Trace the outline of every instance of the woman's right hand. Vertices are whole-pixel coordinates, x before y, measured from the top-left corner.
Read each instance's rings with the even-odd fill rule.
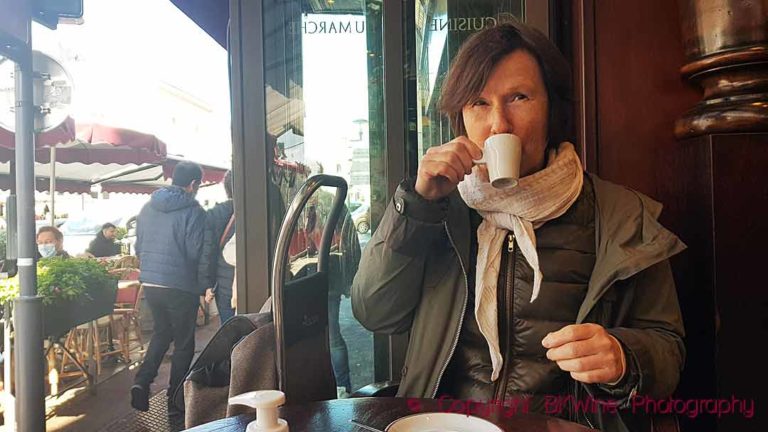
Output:
[[[482,158],[482,150],[473,142],[465,136],[460,136],[451,141],[440,146],[429,148],[422,160],[418,171],[415,190],[420,196],[428,200],[434,200],[442,198],[450,194],[464,178],[464,176],[472,172],[473,161]]]

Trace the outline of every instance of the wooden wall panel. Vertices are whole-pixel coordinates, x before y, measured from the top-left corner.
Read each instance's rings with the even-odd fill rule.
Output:
[[[690,247],[672,260],[677,288],[686,328],[687,362],[675,397],[685,399],[732,398],[753,399],[758,407],[763,403],[760,393],[768,384],[753,345],[765,339],[768,307],[761,270],[768,238],[768,189],[765,171],[768,164],[768,136],[756,134],[712,135],[678,142],[673,135],[673,122],[700,100],[700,91],[681,80],[679,71],[684,59],[677,2],[668,0],[574,0],[574,64],[578,77],[588,84],[583,94],[594,94],[594,100],[584,99],[587,124],[582,124],[581,137],[589,137],[593,129],[594,142],[587,143],[589,168],[604,178],[641,191],[661,201],[665,206],[661,221]],[[748,420],[738,415],[717,416],[702,414],[692,418],[680,417],[683,432],[766,430],[765,420]]]
[[[670,181],[660,197],[667,205],[665,214],[670,228],[677,232],[690,248],[673,260],[678,292],[683,309],[687,335],[688,361],[678,393],[679,397],[689,399],[721,398],[727,400],[754,401],[755,407],[764,405],[762,393],[768,384],[768,377],[762,372],[764,359],[754,351],[754,342],[766,339],[768,327],[768,293],[765,289],[764,274],[765,246],[768,242],[768,183],[765,179],[768,162],[768,134],[729,134],[703,136],[681,142],[670,155]],[[738,412],[721,416],[701,415],[694,419],[684,419],[685,431],[768,431],[768,417],[757,414],[757,408],[752,419],[746,418],[747,413]]]
[[[656,197],[665,179],[658,179],[656,174],[659,164],[664,162],[664,154],[677,144],[673,134],[674,120],[699,100],[698,92],[682,81],[678,72],[684,61],[677,2],[668,0],[600,0],[594,2],[594,11],[597,117],[598,172],[604,178],[636,189]]]
[[[755,402],[755,417],[750,419],[738,414],[724,416],[718,422],[718,431],[768,431],[768,420],[764,394],[768,385],[764,355],[757,354],[756,344],[761,345],[768,339],[768,293],[765,273],[768,241],[768,133],[711,135],[712,172],[711,185],[713,204],[715,267],[715,295],[719,321],[719,327],[716,338],[716,364],[719,398],[734,398]]]
[[[713,204],[711,181],[713,168],[711,149],[707,136],[680,142],[667,154],[657,177],[665,179],[657,197],[665,205],[661,222],[680,237],[689,248],[675,257],[671,261],[685,326],[686,364],[675,396],[684,399],[706,399],[715,397],[717,390],[716,382],[715,309],[715,274],[714,237],[715,221],[712,214]],[[716,430],[716,417],[703,415],[695,418],[680,418],[684,432],[708,432]]]
[[[686,327],[687,361],[676,396],[685,399],[710,398],[716,395],[714,252],[712,205],[714,199],[705,186],[711,179],[711,155],[698,139],[682,143],[673,136],[674,121],[700,100],[700,91],[682,80],[679,71],[684,59],[677,2],[668,0],[577,0],[583,7],[582,31],[593,39],[585,38],[582,59],[593,59],[593,88],[585,91],[594,94],[592,111],[594,118],[585,126],[593,128],[592,163],[590,170],[604,178],[645,193],[665,204],[661,222],[676,233],[689,245],[689,249],[673,259],[672,263]],[[700,416],[694,419],[680,418],[684,431],[715,431],[717,426],[714,417]],[[590,71],[589,65],[581,70]]]

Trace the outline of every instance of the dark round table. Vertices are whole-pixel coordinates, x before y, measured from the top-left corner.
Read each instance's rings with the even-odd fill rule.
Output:
[[[463,411],[469,408],[473,414],[486,419],[508,432],[581,432],[593,430],[580,425],[552,417],[518,412],[511,408],[473,404],[471,407],[461,401],[455,401],[428,399],[382,398],[353,398],[286,406],[280,408],[280,417],[287,421],[291,432],[362,432],[363,430],[350,423],[351,418],[373,427],[383,430],[394,420],[408,415],[425,412],[452,412]],[[191,432],[243,432],[249,422],[254,419],[254,415],[241,415],[208,423],[187,430]]]

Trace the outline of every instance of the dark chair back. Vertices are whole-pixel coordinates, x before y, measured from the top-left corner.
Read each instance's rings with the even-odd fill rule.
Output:
[[[286,404],[292,404],[334,399],[336,395],[336,384],[330,356],[328,317],[328,304],[330,249],[334,231],[346,199],[347,187],[345,180],[339,177],[320,174],[309,178],[298,192],[287,212],[282,224],[276,245],[272,276],[272,292],[275,333],[278,388],[286,394]],[[303,257],[289,257],[289,249],[292,238],[297,229],[300,215],[315,192],[322,186],[336,187],[336,192],[315,258],[309,252]],[[294,272],[288,272],[289,265]]]

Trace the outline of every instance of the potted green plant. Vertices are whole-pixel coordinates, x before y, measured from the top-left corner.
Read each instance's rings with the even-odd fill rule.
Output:
[[[109,273],[98,261],[86,258],[65,258],[56,257],[39,260],[37,268],[37,293],[43,298],[44,312],[44,332],[46,336],[59,337],[77,325],[91,321],[108,314],[113,310],[117,289],[117,278]],[[18,277],[0,282],[0,302],[5,303],[19,295]]]

